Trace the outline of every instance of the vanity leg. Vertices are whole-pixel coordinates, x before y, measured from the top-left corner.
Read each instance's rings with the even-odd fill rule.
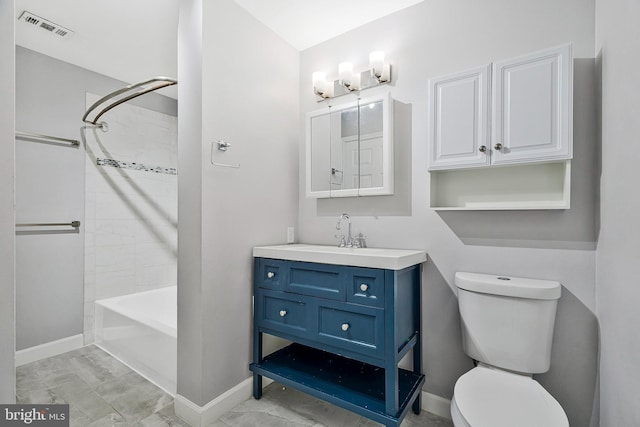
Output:
[[[253,397],[257,400],[259,400],[262,396],[262,376],[254,373],[253,378]]]
[[[262,362],[262,340],[263,342],[262,332],[259,332],[255,323],[254,324],[254,328],[253,351],[253,359],[254,363],[258,364]],[[262,376],[254,373],[253,378],[253,397],[256,399],[260,399],[262,396]]]
[[[420,375],[422,371],[421,367],[422,363],[421,354],[421,343],[419,339],[413,349],[413,372]],[[417,396],[412,406],[412,409],[415,414],[419,415],[421,411],[421,390]]]
[[[421,281],[423,265],[415,270],[414,286],[414,318],[413,320],[416,331],[417,341],[412,350],[413,358],[413,372],[418,375],[422,374],[422,336],[421,331],[422,327],[421,314]],[[421,389],[412,405],[412,409],[415,414],[419,415],[421,411]]]
[[[421,411],[421,391],[417,396],[412,406],[412,409],[415,415],[420,415]]]
[[[397,414],[399,406],[398,385],[398,370],[397,366],[390,365],[387,362],[387,367],[385,370],[385,410],[387,414],[395,416]]]

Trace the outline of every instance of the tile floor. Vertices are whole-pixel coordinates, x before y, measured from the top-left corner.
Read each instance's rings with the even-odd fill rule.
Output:
[[[68,403],[70,407],[71,426],[85,427],[116,426],[189,426],[175,415],[172,397],[97,347],[89,346],[71,352],[17,367],[17,403]],[[210,427],[295,427],[299,426],[328,427],[373,427],[379,424],[295,390],[273,383],[265,389],[262,400],[249,399],[222,416]],[[419,417],[410,412],[403,423],[402,427],[451,427],[451,421],[423,412]]]

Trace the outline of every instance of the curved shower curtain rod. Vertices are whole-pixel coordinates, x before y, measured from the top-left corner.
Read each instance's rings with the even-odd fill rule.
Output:
[[[98,122],[101,116],[113,108],[132,99],[150,92],[169,86],[177,84],[177,80],[173,78],[159,76],[152,79],[142,82],[130,85],[109,94],[103,97],[96,102],[87,110],[82,119],[84,123],[101,128],[104,131],[108,130],[106,122]],[[91,119],[89,118],[90,114],[102,106],[104,108]],[[134,91],[139,88],[140,90]],[[152,85],[147,87],[147,85]]]

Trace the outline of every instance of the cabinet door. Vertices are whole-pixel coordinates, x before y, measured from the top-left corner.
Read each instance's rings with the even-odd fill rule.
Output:
[[[567,159],[572,158],[572,68],[571,44],[558,47],[495,63],[493,69],[492,100],[493,104],[492,137],[492,164],[502,164]]]
[[[487,146],[489,132],[488,95],[488,90],[490,67],[485,66],[467,71],[438,78],[431,79],[429,83],[430,126],[429,130],[430,170],[486,166],[490,161],[490,150]]]

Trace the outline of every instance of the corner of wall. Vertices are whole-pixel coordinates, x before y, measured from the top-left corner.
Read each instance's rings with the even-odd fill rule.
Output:
[[[178,281],[178,338],[177,367],[177,389],[186,401],[202,402],[203,374],[202,325],[202,285],[201,281],[202,257],[202,99],[202,20],[203,4],[202,0],[186,0],[180,2],[178,33],[178,95],[179,109],[178,132],[178,168],[180,175],[178,182]]]
[[[253,380],[251,376],[203,406],[199,406],[189,400],[185,397],[178,394],[174,398],[175,412],[178,417],[186,421],[191,425],[195,427],[208,426],[219,418],[225,413],[252,396]],[[270,384],[273,381],[264,377],[263,388]]]

